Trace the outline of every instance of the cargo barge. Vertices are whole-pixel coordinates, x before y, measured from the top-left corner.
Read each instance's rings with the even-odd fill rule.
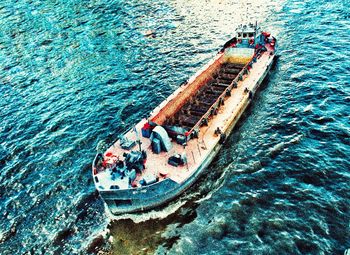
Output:
[[[143,119],[123,134],[119,138],[112,146],[105,151],[98,153],[93,161],[92,168],[93,179],[97,190],[105,202],[110,212],[115,215],[143,211],[159,206],[175,198],[194,183],[214,158],[239,119],[249,104],[260,85],[269,72],[276,57],[276,39],[266,32],[262,32],[257,24],[239,25],[235,32],[236,36],[229,40],[212,60],[152,111],[149,118]]]

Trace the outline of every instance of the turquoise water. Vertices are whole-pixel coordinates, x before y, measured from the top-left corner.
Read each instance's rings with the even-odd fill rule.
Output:
[[[350,174],[350,88],[350,53],[349,49],[350,5],[348,1],[307,0],[303,2],[282,0],[234,3],[227,1],[208,1],[201,3],[178,1],[52,1],[48,2],[19,0],[0,2],[0,118],[0,254],[78,254],[93,250],[89,244],[108,226],[116,237],[115,226],[128,225],[141,231],[138,224],[121,220],[108,224],[102,201],[95,193],[90,171],[90,165],[100,140],[108,144],[133,123],[145,116],[182,83],[213,57],[222,44],[231,37],[234,27],[242,22],[258,20],[262,27],[271,32],[278,38],[280,58],[266,83],[204,177],[190,191],[171,204],[169,208],[184,202],[183,206],[167,215],[167,208],[158,213],[165,217],[156,246],[148,250],[150,254],[342,254],[350,245]],[[148,38],[144,36],[147,30],[154,30],[156,38]],[[147,220],[141,227],[151,229],[155,221]],[[160,233],[147,233],[146,240]],[[132,244],[132,234],[126,243]]]

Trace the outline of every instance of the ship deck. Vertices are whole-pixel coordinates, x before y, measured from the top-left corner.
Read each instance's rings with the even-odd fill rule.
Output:
[[[168,178],[178,183],[181,183],[194,173],[201,165],[218,143],[220,138],[215,131],[218,127],[223,133],[229,132],[238,120],[249,101],[249,94],[246,90],[255,91],[257,84],[261,82],[262,76],[266,76],[266,71],[272,63],[274,55],[270,52],[274,50],[267,45],[268,51],[262,53],[249,71],[249,73],[244,75],[242,80],[238,81],[236,88],[232,89],[231,94],[225,97],[224,104],[218,107],[216,114],[212,114],[208,119],[208,125],[199,125],[199,130],[198,137],[190,139],[185,146],[176,143],[176,141],[172,141],[172,148],[169,152],[152,153],[151,139],[143,137],[139,137],[142,149],[146,151],[147,155],[147,160],[144,171],[138,175],[135,181],[136,183],[143,178],[148,175],[157,177],[159,181]],[[236,77],[243,66],[224,62],[222,57],[218,57],[215,61],[222,61],[220,70],[216,77],[209,77],[207,83],[191,100],[180,108],[173,117],[168,119],[165,123],[169,125],[177,125],[192,129],[198,122],[203,115],[209,108],[211,103],[215,101],[220,94]],[[128,184],[126,180],[112,180],[110,172],[107,170],[96,173],[100,181],[98,186],[96,185],[98,189],[108,189],[113,185],[117,184],[120,189],[128,189]],[[113,165],[113,158],[106,155],[119,155],[121,158],[124,152],[131,152],[121,148],[119,139],[105,152],[104,156]],[[168,158],[173,155],[186,153],[187,159],[187,164],[176,167],[168,164]],[[137,140],[138,136],[132,129],[124,136],[130,140]],[[141,129],[148,120],[142,119],[135,127],[140,135]],[[169,101],[177,95],[168,97]],[[132,149],[137,150],[137,145]],[[177,90],[174,94],[179,93]]]

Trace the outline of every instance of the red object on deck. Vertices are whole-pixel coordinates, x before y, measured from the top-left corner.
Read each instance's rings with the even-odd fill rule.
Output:
[[[113,155],[113,153],[112,152],[108,152],[104,155],[107,157],[112,157]]]
[[[146,122],[143,127],[143,129],[147,130],[148,129],[152,126],[147,122]]]
[[[266,37],[270,37],[271,34],[267,32],[262,32],[262,34]]]
[[[141,129],[142,136],[148,138],[150,138],[151,134],[152,131],[155,126],[153,126],[148,122],[146,122]]]

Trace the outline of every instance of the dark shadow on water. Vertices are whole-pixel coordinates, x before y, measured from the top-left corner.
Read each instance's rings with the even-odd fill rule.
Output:
[[[179,232],[181,227],[193,221],[197,216],[196,209],[199,205],[189,200],[188,202],[174,213],[173,213],[162,219],[152,219],[137,223],[136,223],[131,219],[125,219],[112,222],[110,226],[111,233],[113,237],[112,250],[113,254],[154,254],[159,245],[169,249],[176,243],[179,238],[180,234]],[[166,236],[163,233],[168,232]]]

